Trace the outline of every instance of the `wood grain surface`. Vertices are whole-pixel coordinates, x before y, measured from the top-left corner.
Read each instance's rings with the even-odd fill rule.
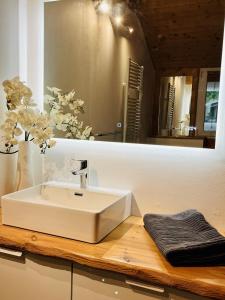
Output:
[[[185,268],[176,268],[171,266],[160,253],[154,243],[145,230],[141,218],[132,216],[120,225],[99,244],[89,244],[31,231],[3,225],[0,222],[0,245],[3,246],[42,255],[61,258],[96,268],[113,271],[131,276],[142,280],[160,284],[188,291],[199,295],[217,299],[225,299],[225,267]]]
[[[155,68],[159,70],[174,68],[200,68],[219,67],[221,64],[221,59],[223,39],[224,18],[225,0],[171,0],[167,1],[163,0],[142,0],[138,12],[138,13],[146,38]]]

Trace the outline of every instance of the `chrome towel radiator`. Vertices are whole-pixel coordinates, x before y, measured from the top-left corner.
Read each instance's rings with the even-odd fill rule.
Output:
[[[168,86],[168,104],[167,121],[167,128],[168,130],[172,130],[173,126],[174,109],[175,101],[175,97],[176,89],[174,79],[173,80],[173,84],[169,83]]]
[[[127,91],[125,94],[124,120],[123,142],[127,142],[137,143],[140,141],[141,129],[141,111],[142,107],[143,89],[143,79],[144,67],[140,65],[133,60],[129,59],[129,65],[128,82]]]

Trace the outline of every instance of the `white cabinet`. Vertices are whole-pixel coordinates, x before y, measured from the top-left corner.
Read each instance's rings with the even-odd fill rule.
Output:
[[[72,287],[73,295],[73,300],[82,300],[86,299],[97,300],[151,300],[155,299],[162,300],[205,300],[210,299],[175,289],[170,288],[142,282],[122,275],[111,272],[99,270],[74,264],[73,267],[73,289]]]
[[[111,272],[107,272],[100,270],[96,270],[92,268],[84,267],[74,264],[73,271],[73,300],[82,300],[86,299],[97,300],[116,300],[114,299],[123,300],[151,300],[155,299],[160,300],[165,300],[169,299],[167,292],[162,287],[149,284],[145,284],[135,280],[129,279],[124,276],[119,274],[115,274]]]
[[[211,298],[209,298],[203,297],[186,292],[173,289],[168,289],[169,291],[169,300],[206,300]]]
[[[174,289],[143,282],[127,277],[124,275],[83,266],[71,263],[67,261],[31,254],[27,254],[20,257],[14,256],[21,253],[12,250],[11,255],[0,254],[0,300],[80,300],[154,300],[204,300],[209,299]]]
[[[21,257],[15,257],[11,255],[4,255],[0,254],[0,299],[3,300],[44,300],[71,300],[71,263],[69,262],[62,261],[58,259],[49,258],[41,256],[28,254]]]

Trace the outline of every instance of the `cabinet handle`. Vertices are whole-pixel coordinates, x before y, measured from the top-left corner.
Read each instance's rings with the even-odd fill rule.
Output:
[[[149,285],[149,284],[142,283],[131,280],[125,280],[125,283],[131,286],[137,287],[145,289],[152,291],[157,292],[161,294],[165,293],[165,289],[161,287]]]
[[[23,253],[24,252],[8,249],[0,247],[0,253],[6,254],[9,255],[16,257],[22,257]]]

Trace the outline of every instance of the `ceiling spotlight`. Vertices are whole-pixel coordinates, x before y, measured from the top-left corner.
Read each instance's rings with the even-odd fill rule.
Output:
[[[106,14],[110,13],[111,8],[110,4],[106,1],[101,1],[101,2],[98,7],[98,11],[102,13]]]
[[[121,25],[123,19],[122,16],[116,16],[114,20],[115,20],[115,24],[118,26]]]
[[[132,27],[128,27],[128,30],[130,34],[133,34],[134,30],[134,28]]]

